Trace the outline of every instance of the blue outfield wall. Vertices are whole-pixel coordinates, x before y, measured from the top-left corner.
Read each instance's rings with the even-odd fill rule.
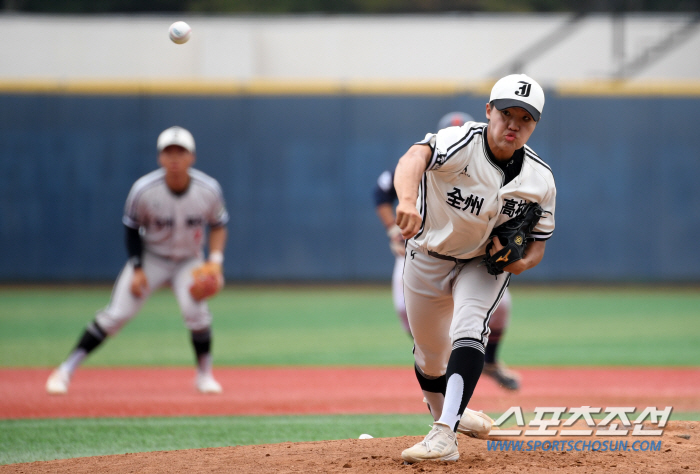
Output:
[[[448,111],[463,110],[481,119],[487,98],[469,95],[422,96],[352,95],[117,96],[0,94],[0,249],[0,281],[35,281],[114,280],[126,258],[121,217],[125,198],[133,181],[156,167],[156,135],[168,126],[178,124],[192,130],[198,146],[198,168],[220,180],[231,216],[225,272],[228,280],[287,281],[356,281],[389,279],[393,263],[384,231],[374,212],[372,194],[379,173],[393,166],[407,148],[435,128],[439,118]],[[529,144],[553,168],[558,190],[557,227],[540,266],[516,278],[523,281],[621,281],[700,282],[700,261],[688,247],[700,233],[700,135],[694,113],[700,106],[700,97],[559,97],[550,92],[542,119]]]

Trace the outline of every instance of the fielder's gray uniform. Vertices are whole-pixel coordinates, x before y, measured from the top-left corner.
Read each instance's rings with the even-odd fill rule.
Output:
[[[462,126],[444,129],[435,134],[429,134],[418,144],[430,145],[432,157],[420,185],[417,207],[422,217],[422,226],[418,233],[407,242],[404,276],[404,292],[410,325],[415,342],[415,359],[417,368],[429,377],[444,376],[454,343],[475,348],[482,352],[488,341],[489,320],[509,284],[510,274],[505,272],[495,278],[479,265],[494,227],[517,215],[519,207],[528,202],[535,201],[552,214],[540,220],[531,237],[540,240],[549,239],[553,232],[556,190],[551,170],[527,145],[520,174],[504,186],[504,173],[489,157],[484,144],[486,137],[486,123],[468,122]]]
[[[192,270],[203,263],[203,250],[206,226],[217,227],[226,224],[229,218],[220,186],[215,179],[198,170],[190,169],[189,174],[191,179],[188,189],[182,194],[174,194],[165,183],[165,170],[161,168],[142,177],[134,183],[127,198],[123,223],[129,227],[140,230],[144,247],[142,265],[148,281],[148,288],[143,297],[137,298],[131,293],[130,288],[134,269],[132,261],[128,261],[116,281],[109,306],[97,313],[96,321],[107,334],[113,335],[138,312],[149,295],[155,290],[167,284],[171,285],[182,313],[187,328],[194,331],[210,328],[211,316],[206,300],[198,302],[191,297],[189,289],[192,283]]]

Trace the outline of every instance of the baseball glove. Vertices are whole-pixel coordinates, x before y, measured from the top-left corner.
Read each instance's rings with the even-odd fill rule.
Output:
[[[200,301],[216,294],[220,290],[223,285],[223,278],[221,266],[218,263],[208,262],[192,270],[193,281],[189,291],[195,301]]]
[[[532,202],[526,204],[520,213],[515,217],[505,222],[494,229],[490,237],[497,236],[503,248],[490,256],[490,251],[494,243],[490,240],[486,248],[486,254],[481,264],[486,266],[488,273],[492,275],[498,275],[503,273],[505,267],[523,258],[528,241],[532,240],[529,236],[541,217],[546,213],[552,214],[548,211],[544,211],[538,203]]]

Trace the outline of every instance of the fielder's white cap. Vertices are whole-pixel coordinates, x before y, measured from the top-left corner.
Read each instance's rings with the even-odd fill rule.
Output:
[[[511,107],[519,107],[524,109],[532,116],[535,121],[539,121],[545,100],[543,90],[537,82],[525,74],[513,74],[502,78],[493,86],[489,102],[492,102],[496,109],[501,110]]]
[[[468,114],[463,112],[450,112],[441,118],[438,124],[438,131],[448,127],[453,126],[460,126],[469,121],[474,121],[474,118]]]
[[[191,133],[187,130],[178,126],[173,126],[163,131],[159,136],[157,142],[157,149],[159,153],[168,146],[173,145],[178,145],[193,153],[195,152],[195,142]]]

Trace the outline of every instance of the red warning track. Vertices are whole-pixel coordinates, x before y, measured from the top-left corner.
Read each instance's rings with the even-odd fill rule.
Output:
[[[0,369],[0,419],[29,418],[154,416],[396,413],[427,413],[412,368],[219,368],[214,371],[225,392],[220,395],[200,395],[193,387],[194,369],[113,368],[105,369],[83,368],[76,373],[68,395],[50,397],[43,388],[50,371],[46,369]],[[522,387],[518,392],[505,391],[488,378],[482,376],[469,407],[490,412],[501,412],[513,405],[531,411],[537,406],[587,406],[674,407],[675,412],[700,411],[700,369],[574,368],[519,369],[523,378]]]

